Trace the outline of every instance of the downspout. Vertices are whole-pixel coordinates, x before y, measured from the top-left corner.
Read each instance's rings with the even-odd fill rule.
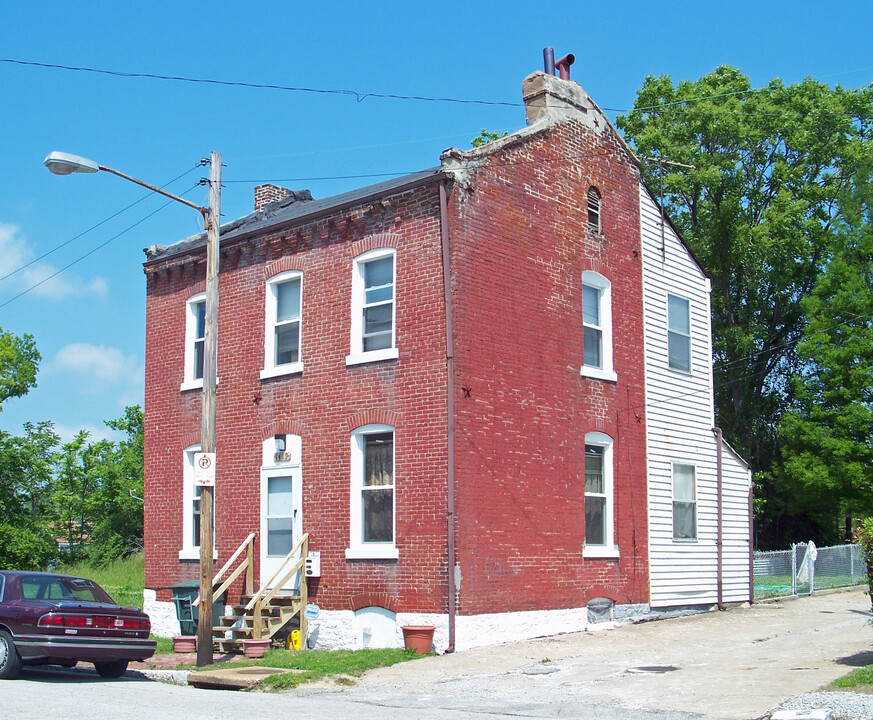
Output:
[[[722,429],[714,426],[713,431],[716,437],[717,447],[717,465],[716,469],[717,479],[717,538],[716,542],[717,554],[717,605],[720,610],[724,610],[723,593],[723,520],[722,459],[723,437]]]
[[[454,450],[455,430],[455,400],[453,323],[447,201],[446,180],[442,179],[439,186],[440,212],[440,232],[443,270],[446,344],[447,396],[447,520],[448,588],[447,608],[448,612],[448,646],[445,653],[454,653],[455,645],[456,595],[455,568],[456,563],[455,544],[455,456]]]

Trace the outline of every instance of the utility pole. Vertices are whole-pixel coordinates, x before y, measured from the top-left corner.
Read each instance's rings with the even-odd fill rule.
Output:
[[[210,158],[209,194],[208,213],[206,220],[207,243],[206,250],[206,293],[201,443],[201,452],[214,454],[216,450],[215,436],[217,368],[217,331],[221,174],[221,153],[212,150]],[[200,498],[200,595],[198,628],[197,667],[213,663],[213,637],[212,586],[213,570],[214,486],[202,486]]]

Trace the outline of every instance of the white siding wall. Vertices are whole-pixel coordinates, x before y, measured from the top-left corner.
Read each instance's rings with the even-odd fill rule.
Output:
[[[650,585],[650,606],[655,607],[706,604],[717,602],[717,443],[714,433],[709,282],[668,223],[664,226],[664,253],[662,249],[660,212],[645,188],[641,184],[641,209],[644,298]],[[748,509],[749,471],[741,459],[726,446],[722,452],[723,601],[735,602],[749,599],[749,526]],[[672,466],[674,462],[695,466],[697,487],[697,539],[673,541]],[[690,300],[691,340],[691,374],[669,369],[667,349],[667,293]]]

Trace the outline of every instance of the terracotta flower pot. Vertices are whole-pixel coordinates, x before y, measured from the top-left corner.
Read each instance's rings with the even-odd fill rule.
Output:
[[[243,650],[246,657],[251,658],[260,658],[264,656],[269,648],[271,643],[270,639],[249,639],[243,641]]]
[[[405,648],[420,654],[426,654],[431,652],[433,644],[433,638],[435,627],[427,625],[413,625],[409,626],[402,626]]]
[[[196,636],[173,636],[173,651],[179,653],[188,653],[196,651]]]

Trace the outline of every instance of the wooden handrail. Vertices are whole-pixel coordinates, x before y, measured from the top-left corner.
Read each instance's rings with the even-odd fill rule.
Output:
[[[243,570],[248,570],[246,581],[246,594],[250,594],[252,590],[252,577],[253,555],[252,551],[255,533],[250,533],[220,570],[215,575],[212,582],[213,587],[223,576],[238,558],[243,551],[246,551],[246,558],[224,583],[216,590],[212,593],[212,601],[221,596],[239,576]],[[199,596],[192,602],[192,606],[197,606],[201,600]]]
[[[308,533],[304,533],[300,540],[285,557],[282,563],[279,567],[269,579],[258,591],[252,598],[246,606],[245,610],[251,610],[260,599],[266,597],[267,600],[273,597],[289,578],[305,565],[308,543]],[[285,573],[279,582],[275,582],[279,576],[300,549],[304,550],[302,551],[300,560],[296,563],[293,569]]]

